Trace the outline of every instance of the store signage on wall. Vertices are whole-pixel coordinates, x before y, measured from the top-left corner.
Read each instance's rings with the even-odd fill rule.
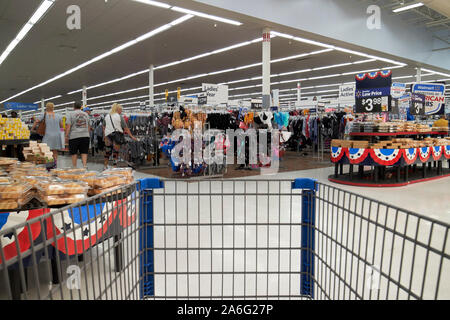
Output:
[[[425,95],[425,115],[444,114],[445,110],[445,95],[444,97],[445,89],[445,85],[443,84],[416,83],[412,85],[411,92]]]
[[[426,97],[425,95],[421,94],[412,93],[411,95],[410,112],[411,115],[425,115]]]
[[[344,104],[349,104],[354,105],[355,103],[355,92],[356,88],[355,84],[348,84],[346,85],[341,85],[339,89],[339,103]]]
[[[386,71],[382,71],[360,74],[355,75],[356,83],[356,89],[355,94],[356,99],[355,113],[368,113],[385,112],[389,111],[389,107],[391,104],[391,98],[392,73],[391,69]]]
[[[406,84],[402,83],[392,83],[391,92],[391,96],[394,98],[399,98],[403,96],[405,94],[406,90]]]
[[[228,86],[224,85],[220,85],[203,83],[202,86],[202,90],[205,94],[206,92],[207,100],[207,104],[209,105],[213,105],[226,104],[228,101]]]
[[[201,96],[198,96],[198,104],[201,105],[206,105],[207,103],[207,96],[205,95]]]
[[[276,89],[272,90],[272,102],[271,106],[279,107],[280,106],[279,93],[279,89]]]
[[[4,103],[4,109],[7,110],[30,111],[33,111],[38,110],[38,104],[23,103],[11,102],[6,102],[8,103]]]
[[[251,102],[251,109],[262,109],[263,103],[262,105],[262,100],[260,99],[252,99]]]

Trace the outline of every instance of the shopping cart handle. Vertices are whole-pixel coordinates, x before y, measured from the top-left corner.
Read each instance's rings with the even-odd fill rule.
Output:
[[[297,180],[296,178],[292,184],[292,189],[305,189],[317,191],[318,190],[317,179],[307,178],[298,178]]]

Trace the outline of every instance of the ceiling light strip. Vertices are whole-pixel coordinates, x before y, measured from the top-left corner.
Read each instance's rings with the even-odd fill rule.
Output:
[[[22,28],[16,36],[10,43],[3,53],[0,56],[0,65],[2,64],[14,49],[25,37],[28,33],[33,27],[48,11],[54,4],[55,0],[44,0],[38,8],[27,22]]]
[[[175,20],[169,23],[151,31],[139,37],[117,47],[94,58],[81,64],[76,67],[69,70],[46,81],[35,86],[10,97],[0,102],[3,103],[9,100],[22,95],[28,92],[52,82],[85,67],[93,63],[103,59],[109,56],[136,44],[160,33],[171,28],[175,25],[185,21],[193,17],[192,15],[188,15]]]

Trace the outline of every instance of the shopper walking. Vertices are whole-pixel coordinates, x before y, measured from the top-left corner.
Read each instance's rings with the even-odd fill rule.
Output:
[[[54,167],[58,167],[57,166],[58,151],[63,149],[61,133],[62,123],[62,117],[54,112],[54,104],[50,102],[46,104],[46,110],[44,114],[41,118],[37,119],[33,126],[32,131],[45,120],[45,133],[43,137],[42,142],[47,144],[53,153],[54,163],[55,161]]]
[[[105,116],[103,128],[104,128],[105,146],[104,168],[107,169],[110,157],[113,156],[113,165],[117,167],[117,162],[121,145],[125,144],[125,138],[124,134],[128,134],[130,138],[136,141],[137,140],[131,133],[122,115],[122,106],[116,103],[111,106],[110,114]]]
[[[74,111],[70,112],[67,117],[66,124],[66,132],[65,134],[66,138],[69,142],[69,151],[71,155],[72,159],[72,164],[74,168],[77,168],[77,161],[78,153],[80,153],[82,161],[83,167],[87,169],[87,159],[89,150],[90,136],[89,118],[88,114],[81,110],[82,106],[80,103],[76,102],[74,105]]]

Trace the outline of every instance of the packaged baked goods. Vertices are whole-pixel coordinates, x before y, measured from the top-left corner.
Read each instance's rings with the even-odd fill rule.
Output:
[[[17,182],[24,183],[28,183],[34,188],[38,183],[43,181],[45,182],[49,182],[51,179],[51,177],[43,176],[25,176],[21,177],[16,177],[15,180]]]
[[[87,183],[79,181],[53,180],[47,181],[39,181],[36,185],[37,190],[44,195],[55,195],[76,194],[86,194],[89,188]]]
[[[18,160],[13,158],[0,157],[0,166],[8,166],[17,164]]]
[[[25,183],[13,182],[15,183],[0,184],[0,199],[19,199],[25,194],[29,191],[30,191],[32,187],[29,183]]]
[[[106,193],[106,196],[116,195],[120,195],[122,193],[122,189],[120,188],[116,190],[115,189],[119,187],[115,186],[113,187],[101,189],[100,188],[90,189],[88,193],[89,196],[93,196],[101,194]]]
[[[77,172],[59,173],[58,176],[59,178],[69,180],[80,180],[85,177],[92,177],[97,175],[98,173],[94,171],[87,171],[83,172]]]
[[[81,173],[86,172],[86,169],[82,168],[57,168],[59,169],[55,169],[51,170],[51,173],[57,176],[61,175],[59,174],[77,173]]]
[[[77,203],[83,201],[87,198],[85,194],[81,194],[61,195],[45,195],[40,192],[37,195],[38,200],[43,203],[44,203],[48,206],[57,206]]]
[[[11,178],[6,176],[0,176],[0,184],[8,184],[12,182]]]
[[[81,178],[80,181],[84,181],[85,182],[92,188],[108,188],[117,186],[122,185],[126,183],[127,179],[126,177],[118,175],[110,175],[100,174],[100,175],[88,177]]]
[[[131,177],[133,176],[133,172],[132,168],[113,168],[111,169],[110,169],[103,171],[103,174],[110,175],[119,175],[127,177]]]
[[[32,176],[45,177],[49,177],[47,178],[53,177],[52,174],[46,171],[45,172],[43,171],[33,169],[28,171],[27,172],[27,176]]]
[[[3,199],[5,200],[0,200],[0,210],[14,210],[20,208],[23,204],[17,199]]]

